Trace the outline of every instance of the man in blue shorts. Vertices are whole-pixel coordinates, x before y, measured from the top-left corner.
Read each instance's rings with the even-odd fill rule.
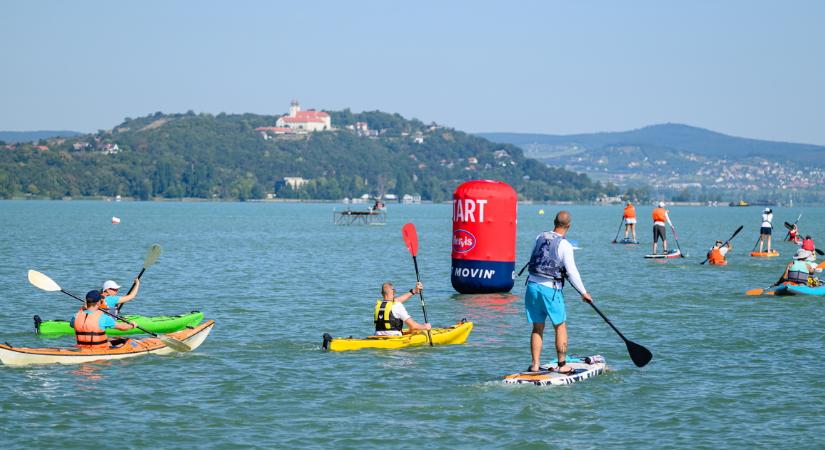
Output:
[[[525,299],[525,306],[528,321],[532,323],[531,344],[532,363],[527,371],[539,371],[545,324],[548,315],[553,325],[555,332],[555,344],[558,360],[558,373],[570,373],[573,369],[565,363],[568,343],[565,304],[562,290],[565,277],[570,281],[586,302],[592,302],[590,295],[586,292],[575,264],[572,246],[565,238],[571,223],[568,211],[559,211],[554,220],[554,231],[541,233],[537,238],[528,265],[529,274]]]

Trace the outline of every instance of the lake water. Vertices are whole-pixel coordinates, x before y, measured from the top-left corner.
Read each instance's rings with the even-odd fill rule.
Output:
[[[73,339],[46,340],[33,335],[32,316],[67,319],[77,311],[78,303],[64,294],[39,291],[26,281],[26,269],[42,270],[66,290],[81,295],[111,278],[126,286],[139,271],[150,243],[163,246],[162,258],[144,274],[140,296],[123,310],[150,315],[200,310],[217,323],[208,340],[194,352],[167,357],[154,356],[81,366],[0,367],[0,432],[4,448],[47,447],[82,448],[95,438],[105,447],[149,448],[318,447],[553,448],[771,447],[822,448],[825,444],[825,383],[821,375],[823,300],[813,297],[746,297],[743,292],[775,282],[795,246],[777,242],[781,258],[761,259],[746,256],[758,235],[760,208],[671,207],[671,215],[688,258],[660,262],[641,258],[650,251],[650,207],[639,207],[641,246],[610,245],[621,219],[621,207],[569,206],[574,221],[569,237],[580,242],[576,257],[585,284],[602,310],[628,338],[652,350],[655,359],[642,370],[633,365],[620,338],[570,288],[566,288],[571,353],[605,355],[610,369],[606,375],[565,387],[509,386],[499,382],[502,376],[528,367],[530,328],[523,313],[524,284],[518,281],[511,295],[457,295],[450,285],[451,205],[390,205],[387,226],[335,226],[330,204],[1,201],[0,206],[0,323],[3,340],[19,346],[70,345]],[[321,334],[364,336],[372,333],[372,311],[382,282],[391,279],[402,292],[415,284],[415,273],[399,230],[408,220],[416,224],[420,241],[419,260],[430,322],[445,327],[465,317],[476,325],[466,345],[386,351],[321,352]],[[518,268],[527,259],[535,235],[549,227],[558,206],[519,205]],[[700,266],[707,248],[716,239],[725,239],[741,224],[727,267]],[[802,231],[825,240],[824,209],[806,208],[800,224]],[[775,209],[776,223],[795,220],[801,209]],[[544,360],[553,359],[552,333],[547,333]],[[423,320],[418,300],[407,304],[416,320]],[[121,217],[121,225],[110,225],[111,215]]]

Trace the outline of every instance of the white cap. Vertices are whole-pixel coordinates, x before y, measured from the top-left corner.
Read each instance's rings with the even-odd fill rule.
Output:
[[[805,250],[800,248],[796,253],[796,254],[793,259],[797,259],[800,260],[809,258],[812,254],[807,250]]]
[[[119,289],[120,287],[115,281],[111,280],[108,280],[104,282],[102,289],[104,291],[108,289]]]
[[[662,201],[661,201],[658,203],[658,207],[662,208],[665,207],[665,203]]]

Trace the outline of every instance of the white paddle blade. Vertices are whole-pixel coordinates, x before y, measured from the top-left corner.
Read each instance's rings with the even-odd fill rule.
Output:
[[[31,284],[40,289],[46,291],[61,291],[61,287],[50,278],[44,274],[35,270],[28,270],[28,280]]]
[[[144,262],[144,269],[148,268],[155,263],[160,256],[162,251],[160,244],[152,244],[147,252]]]

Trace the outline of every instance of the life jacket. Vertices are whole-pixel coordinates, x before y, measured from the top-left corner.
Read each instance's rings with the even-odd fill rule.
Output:
[[[788,271],[788,275],[786,281],[788,281],[804,285],[808,285],[810,275],[809,271],[808,266],[805,262],[800,260],[795,260],[791,266]]]
[[[530,274],[551,278],[563,284],[565,271],[562,263],[558,258],[558,248],[564,237],[554,232],[545,232],[540,235],[535,245],[528,264],[528,270]]]
[[[658,207],[653,210],[652,217],[654,222],[660,222],[665,223],[667,220],[666,214],[666,210],[663,208],[658,208]]]
[[[374,314],[375,331],[388,331],[392,330],[397,331],[402,331],[404,322],[392,315],[392,308],[396,302],[381,299],[376,302]]]
[[[627,219],[634,219],[636,218],[635,207],[631,205],[629,205],[624,208],[624,218]]]
[[[802,249],[813,252],[814,250],[815,252],[815,245],[813,239],[804,239],[802,243]]]
[[[710,264],[719,264],[725,262],[725,257],[722,253],[719,248],[714,247],[708,254],[708,260]]]
[[[84,349],[108,348],[110,345],[106,336],[105,330],[101,329],[99,325],[99,318],[103,315],[103,311],[99,310],[95,311],[90,314],[85,313],[85,309],[81,309],[75,316],[74,320],[74,324],[77,346]]]

